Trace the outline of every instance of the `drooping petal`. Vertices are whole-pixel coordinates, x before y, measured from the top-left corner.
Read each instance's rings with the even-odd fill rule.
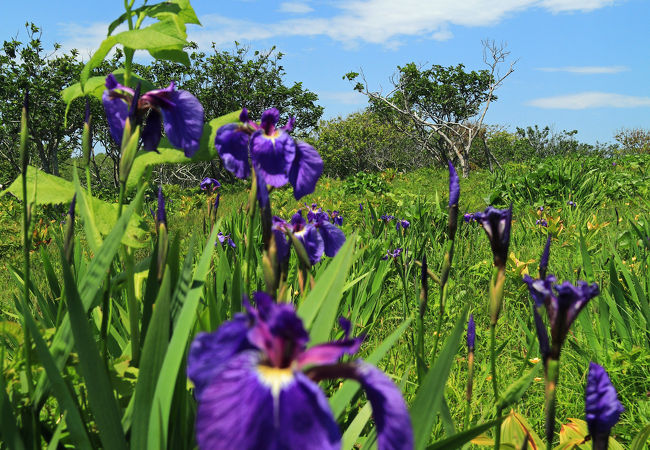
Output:
[[[609,435],[612,427],[618,422],[620,415],[625,410],[618,399],[616,390],[612,384],[605,369],[596,363],[591,362],[590,364],[585,394],[585,405],[586,419],[590,434],[594,435]]]
[[[250,175],[250,167],[248,159],[249,149],[249,135],[240,129],[240,125],[232,123],[223,126],[218,129],[215,139],[215,145],[223,161],[225,168],[234,174],[237,178],[244,179]]]
[[[324,244],[324,252],[329,257],[334,257],[345,242],[346,238],[342,230],[341,230],[331,223],[326,221],[320,221],[317,225],[319,233],[322,237]]]
[[[584,281],[578,281],[577,287],[566,281],[555,286],[560,312],[566,316],[563,319],[567,330],[580,312],[586,305],[589,300],[599,294],[599,286],[595,283],[590,284]]]
[[[268,184],[275,187],[280,187],[286,184],[289,180],[287,174],[295,156],[296,150],[296,146],[294,140],[285,132],[281,130],[277,130],[273,135],[268,136],[261,129],[252,135],[250,148],[252,161],[260,170]]]
[[[171,144],[184,150],[185,156],[192,157],[199,148],[200,140],[203,132],[204,118],[204,110],[199,100],[187,91],[183,90],[162,90],[160,95],[166,99],[168,103],[163,103],[160,108],[163,116],[165,133]]]
[[[141,135],[144,149],[150,151],[156,151],[162,135],[161,133],[162,119],[161,115],[156,110],[152,109],[149,113],[146,123],[142,131]]]
[[[302,374],[288,369],[277,369],[261,365],[259,353],[243,352],[228,361],[214,377],[199,400],[196,424],[197,441],[200,449],[287,449],[291,450],[306,449],[338,449],[340,445],[340,432],[333,418],[326,398],[318,386]]]
[[[114,141],[119,145],[121,145],[122,137],[126,120],[129,112],[129,105],[121,97],[113,95],[111,91],[105,91],[102,95],[102,100],[111,135]]]
[[[552,289],[552,283],[556,281],[556,279],[552,274],[543,279],[534,279],[527,274],[523,276],[523,280],[528,286],[530,295],[534,301],[536,309],[548,304],[550,299],[553,294]]]
[[[214,190],[220,187],[221,185],[217,179],[209,177],[206,177],[201,181],[199,186],[201,190],[207,191],[209,189]]]
[[[312,265],[316,264],[321,260],[324,249],[324,242],[322,237],[318,230],[312,224],[308,224],[302,232],[295,233],[298,238],[304,247]]]
[[[219,371],[222,365],[237,353],[247,349],[255,348],[248,341],[247,337],[248,329],[248,320],[244,314],[237,314],[233,319],[222,324],[217,331],[210,333],[199,333],[190,346],[188,357],[187,372],[188,376],[195,386],[195,397],[200,398],[205,388],[210,382],[215,373]]]
[[[289,238],[285,235],[285,231],[287,227],[287,223],[282,219],[276,216],[272,217],[272,231],[274,235],[277,251],[277,256],[280,263],[282,263],[288,259],[290,247]]]
[[[296,200],[315,191],[316,184],[323,171],[323,161],[317,151],[310,145],[299,140],[296,145],[296,152],[289,173],[289,181],[294,188],[294,196]]]

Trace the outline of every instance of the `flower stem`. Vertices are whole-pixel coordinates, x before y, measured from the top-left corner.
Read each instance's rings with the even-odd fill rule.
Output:
[[[495,405],[497,404],[499,397],[498,392],[498,388],[496,368],[496,323],[491,323],[490,328],[490,361],[492,381],[492,385]],[[495,444],[494,448],[499,450],[500,446],[501,430],[500,424],[495,424]],[[499,415],[499,412],[496,414]]]
[[[253,256],[252,247],[253,249],[254,232],[255,216],[257,208],[257,180],[255,171],[251,170],[251,188],[249,197],[248,208],[249,208],[248,215],[249,222],[248,225],[246,241],[246,260],[245,281],[244,283],[248,294],[252,293],[250,287],[253,264],[252,260]]]
[[[468,378],[466,394],[466,398],[467,402],[464,420],[463,429],[464,431],[468,429],[469,422],[471,409],[471,402],[473,386],[474,364],[474,352],[469,352],[468,357]]]
[[[551,450],[553,446],[555,424],[556,406],[556,389],[559,376],[559,359],[549,359],[547,364],[545,390],[546,427],[545,428],[546,433],[547,449]]]

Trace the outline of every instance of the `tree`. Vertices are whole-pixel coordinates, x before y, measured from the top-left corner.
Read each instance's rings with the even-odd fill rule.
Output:
[[[491,41],[484,41],[484,61],[488,68],[483,70],[467,72],[463,64],[446,67],[439,65],[432,65],[429,69],[420,68],[414,62],[398,68],[398,72],[390,78],[392,89],[387,95],[370,90],[363,74],[352,72],[344,76],[351,82],[361,76],[364,82],[357,82],[354,89],[366,95],[369,99],[372,109],[382,114],[391,124],[412,137],[425,151],[442,164],[449,160],[459,161],[464,178],[469,174],[469,159],[472,143],[477,136],[483,132],[483,122],[491,102],[497,99],[494,92],[513,71],[515,62],[511,63],[505,73],[499,73],[509,54],[504,45],[498,45]],[[496,160],[486,145],[484,147],[489,160]]]
[[[65,126],[62,119],[66,106],[60,96],[61,89],[77,81],[81,65],[77,60],[77,51],[62,55],[56,54],[60,47],[56,44],[52,53],[45,53],[41,41],[41,30],[35,24],[27,23],[26,27],[28,39],[24,44],[15,38],[4,42],[0,58],[0,159],[2,163],[2,180],[7,181],[13,179],[19,172],[19,161],[18,148],[20,121],[24,93],[29,91],[29,143],[32,148],[32,164],[36,164],[47,173],[58,175],[60,171],[60,162],[69,158],[74,148],[78,146],[83,119],[83,115],[72,116]]]
[[[650,130],[646,130],[641,128],[623,128],[618,130],[615,135],[615,140],[621,144],[623,151],[628,151],[634,153],[650,153]]]

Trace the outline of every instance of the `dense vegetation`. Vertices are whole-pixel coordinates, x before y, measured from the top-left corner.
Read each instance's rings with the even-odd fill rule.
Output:
[[[315,427],[334,418],[333,443],[346,448],[408,448],[411,429],[415,448],[457,448],[468,445],[508,448],[589,448],[598,441],[615,448],[644,449],[650,432],[650,164],[644,132],[620,131],[620,146],[579,144],[572,131],[557,133],[536,126],[511,132],[486,128],[466,151],[468,176],[459,180],[452,168],[434,166],[441,156],[423,152],[416,140],[375,108],[322,123],[315,96],[299,83],[284,87],[279,54],[236,51],[187,54],[185,25],[198,22],[188,1],[131,8],[118,21],[131,23],[128,31],[110,35],[83,68],[72,55],[47,60],[72,78],[36,88],[28,64],[44,62],[35,26],[26,45],[13,41],[4,45],[2,82],[21,80],[21,84],[0,89],[6,101],[0,117],[11,117],[0,130],[7,172],[17,177],[0,198],[0,367],[0,448],[194,448],[223,432],[242,442],[275,442],[285,436],[276,422],[262,433],[256,426],[232,434],[256,409],[238,399],[226,414],[206,415],[205,403],[223,391],[212,388],[223,379],[200,354],[204,344],[230,364],[257,348],[259,377],[284,394],[298,380],[325,394]],[[596,283],[599,291],[566,328],[558,378],[557,317],[539,320],[524,276],[546,278],[540,258],[546,242],[551,244],[547,270],[560,281]],[[591,377],[590,361],[605,367],[625,411],[612,429],[588,429],[585,420],[585,385]],[[180,140],[173,126],[165,126],[166,137],[156,142],[173,111],[154,103],[169,94],[180,104],[192,94],[189,109],[202,102],[206,120],[195,142]],[[270,175],[255,140],[271,136],[293,151],[284,172]],[[139,93],[117,136],[103,113],[102,95],[118,102],[120,115]],[[306,348],[306,340],[340,349],[303,370],[299,360],[319,345]],[[283,118],[296,115],[300,143],[278,126],[271,106],[282,106]],[[309,421],[309,400],[295,405],[289,431]],[[471,219],[488,205],[498,208],[499,226]],[[159,61],[147,67],[132,63],[135,49],[147,51]],[[201,334],[244,327],[246,338],[231,350],[237,335]],[[539,326],[551,326],[553,350],[545,349]],[[476,344],[464,340],[469,317],[475,324]],[[156,20],[146,27],[133,26],[130,19],[147,16]],[[160,91],[174,78],[184,90]],[[22,104],[15,94],[28,87],[32,95]],[[93,117],[81,121],[84,96]],[[39,102],[56,104],[49,120]],[[117,43],[123,46],[112,60],[103,60]],[[230,414],[235,425],[224,431],[221,420]],[[278,396],[273,407],[288,408],[286,397]],[[260,420],[285,420],[273,414],[259,413]],[[144,151],[153,133],[157,151]],[[236,392],[251,402],[256,397],[245,389]],[[455,79],[464,79],[462,64],[454,68]],[[386,444],[388,431],[404,440]],[[184,115],[184,133],[195,124]],[[615,399],[608,398],[605,406],[617,411]],[[99,141],[106,152],[91,155]],[[274,312],[286,317],[278,328]],[[477,74],[489,86],[489,72]],[[267,380],[268,372],[285,378]],[[236,159],[240,143],[246,154]],[[208,344],[211,335],[224,340]],[[196,375],[208,370],[208,381]]]

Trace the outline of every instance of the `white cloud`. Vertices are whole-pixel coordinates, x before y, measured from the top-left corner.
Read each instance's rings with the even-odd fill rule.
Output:
[[[633,96],[601,92],[584,92],[573,94],[534,99],[528,102],[528,105],[545,109],[562,109],[579,110],[593,108],[623,108],[650,107],[650,97]]]
[[[566,66],[564,67],[550,67],[538,68],[537,70],[545,72],[565,72],[577,74],[613,74],[622,72],[630,70],[628,66]]]
[[[284,2],[280,4],[279,12],[299,14],[303,14],[308,13],[315,10],[306,3],[298,2]]]
[[[107,32],[109,23],[99,22],[94,22],[89,24],[67,23],[58,23],[60,34],[63,38],[62,45],[62,52],[66,53],[73,49],[79,50],[79,56],[82,60],[87,61],[97,49],[101,43],[107,36]],[[113,34],[118,33],[127,29],[126,25],[124,24],[116,28]]]
[[[614,0],[400,0],[398,8],[394,0],[350,0],[333,3],[335,10],[334,14],[326,17],[295,17],[273,22],[263,23],[216,14],[210,14],[200,17],[204,28],[188,27],[189,38],[203,47],[208,46],[213,42],[219,46],[230,46],[235,41],[250,41],[280,37],[301,36],[327,36],[348,46],[354,46],[362,42],[380,44],[392,48],[398,48],[404,36],[420,36],[440,40],[450,39],[452,35],[450,28],[454,26],[471,27],[493,26],[519,12],[533,8],[540,8],[554,13],[592,10],[614,4]],[[82,49],[95,48],[104,36],[107,24],[94,24],[86,27],[73,24],[63,24],[65,34],[70,37],[64,43],[67,48],[76,47]],[[280,3],[280,11],[295,13],[318,12],[317,8],[299,0]]]

